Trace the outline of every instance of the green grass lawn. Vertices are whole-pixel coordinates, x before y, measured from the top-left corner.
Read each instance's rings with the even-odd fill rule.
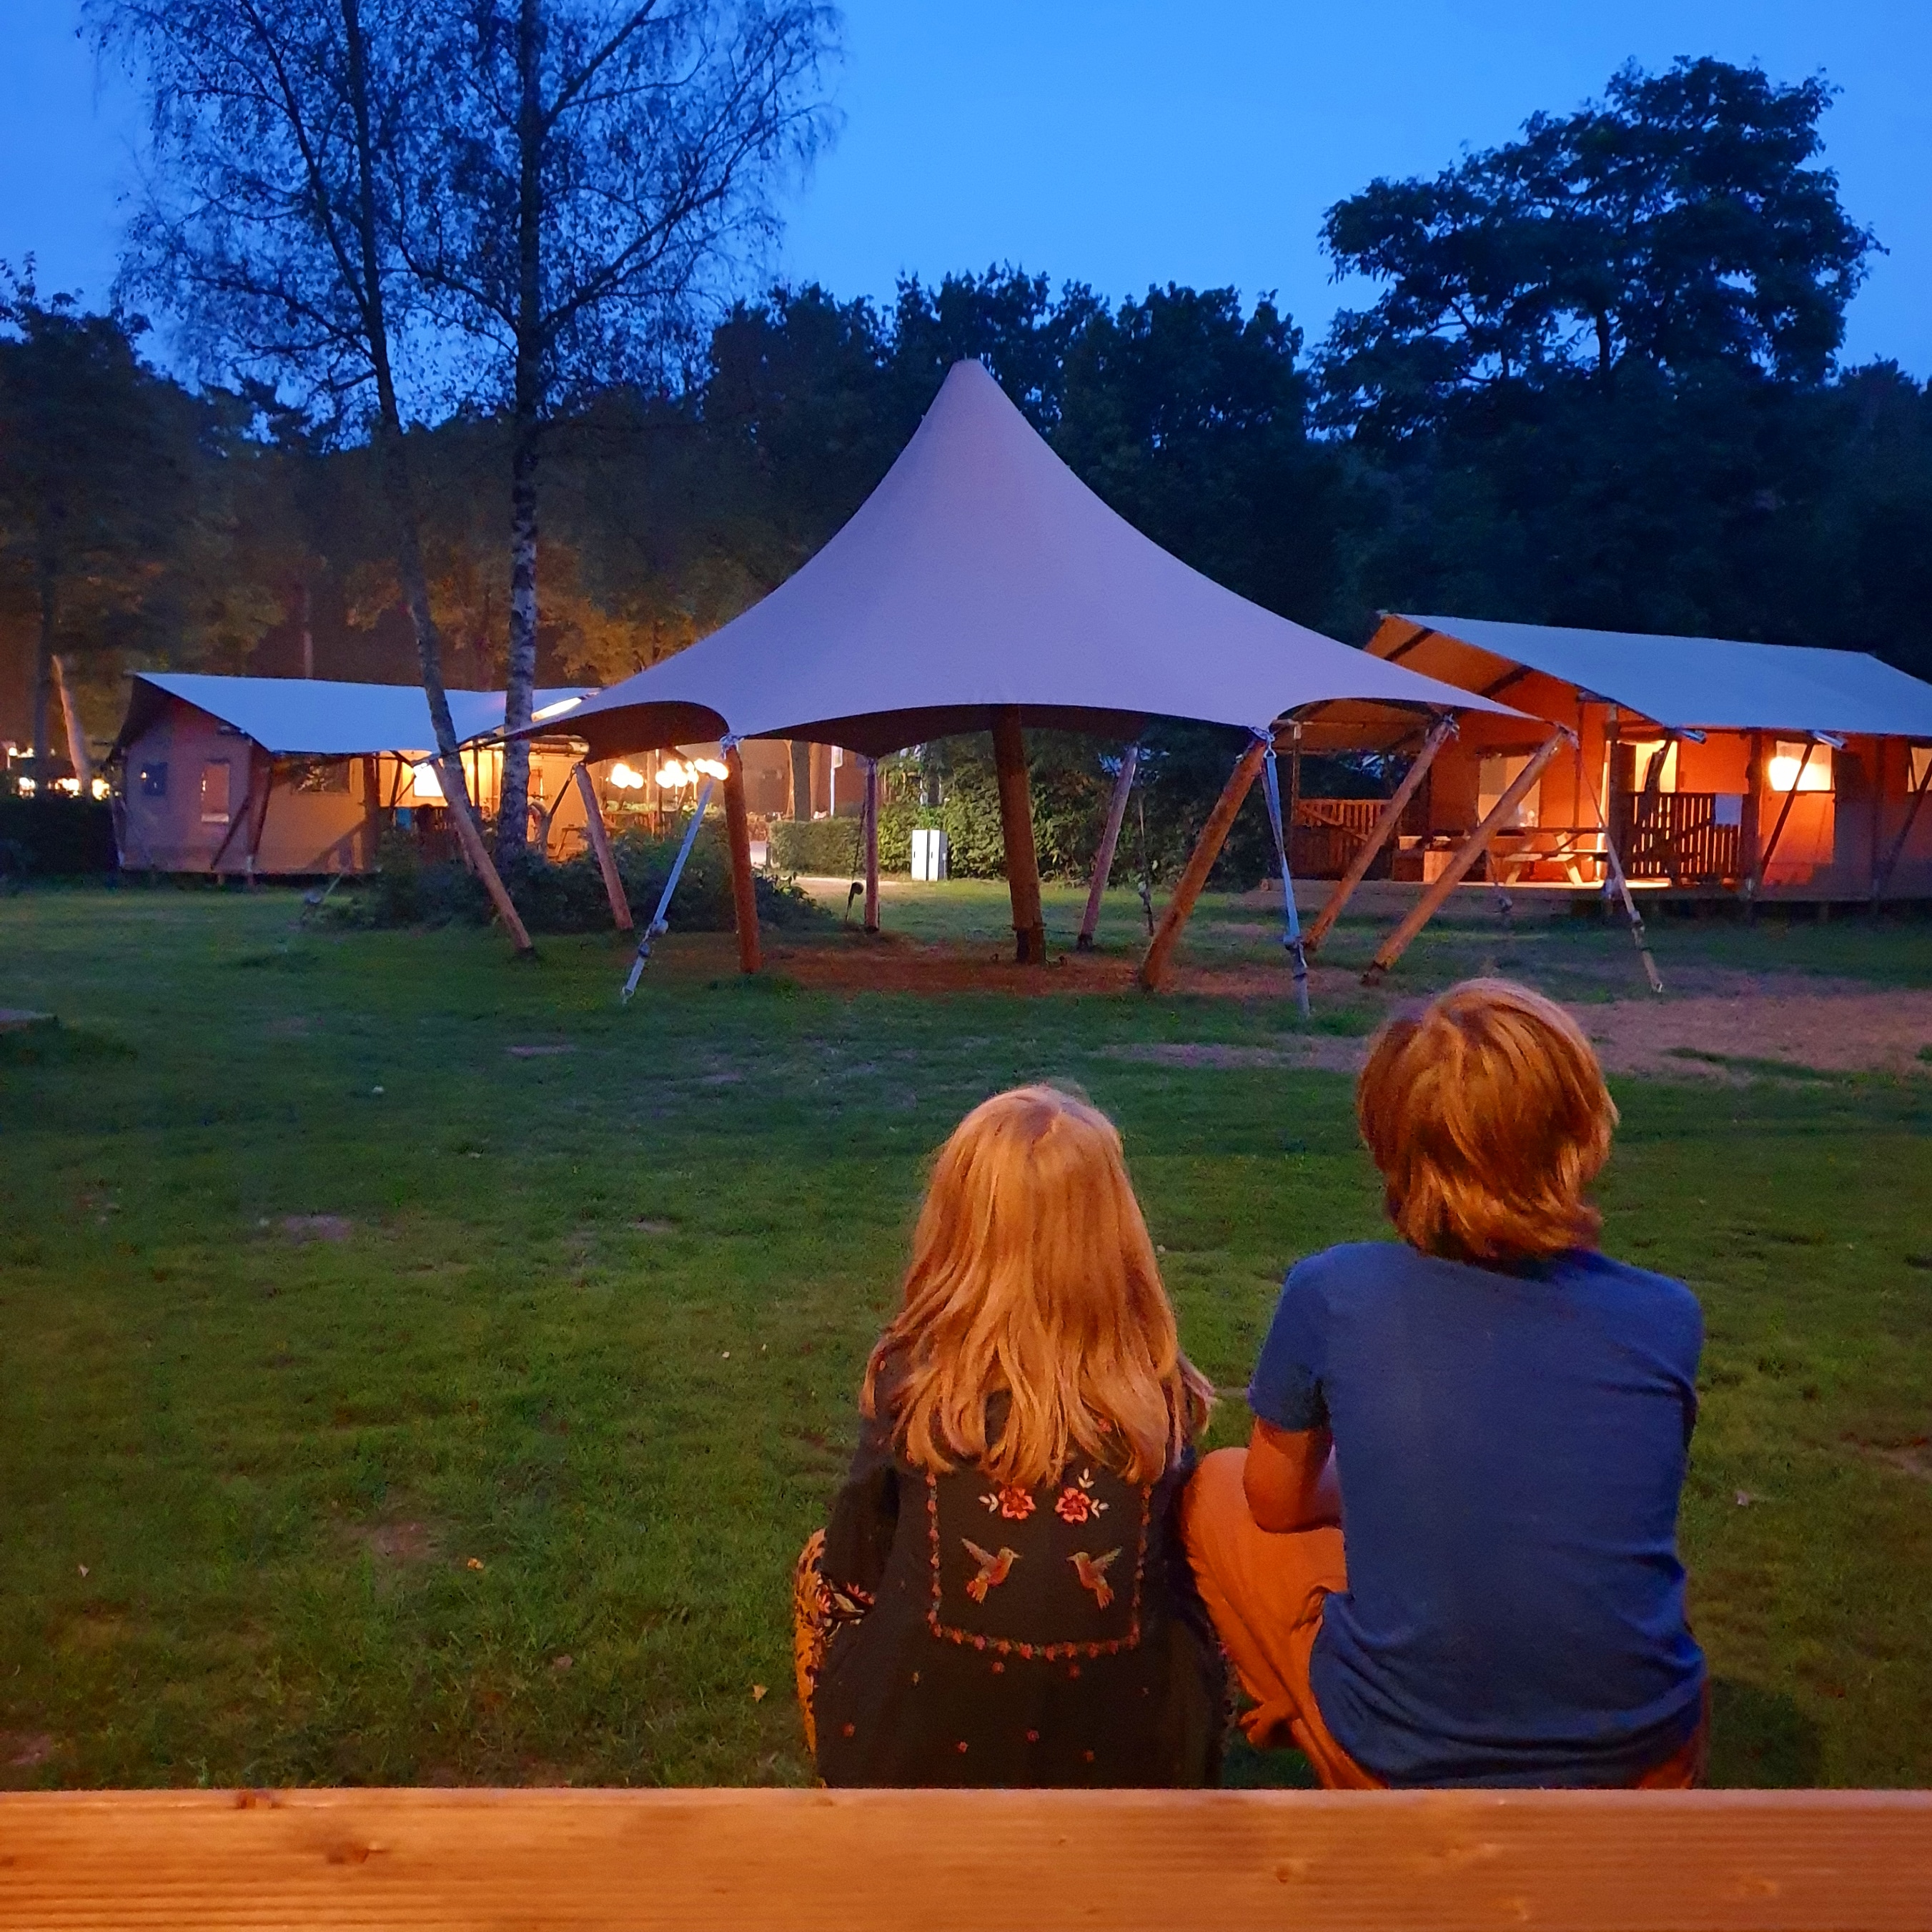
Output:
[[[1192,1354],[1225,1390],[1240,1388],[1287,1264],[1318,1246],[1378,1231],[1377,1192],[1337,1075],[1150,1066],[1106,1053],[1136,1040],[1268,1040],[1296,1024],[1289,1001],[833,995],[734,975],[728,935],[670,939],[628,1011],[614,998],[625,952],[612,938],[548,940],[533,965],[485,933],[296,933],[289,893],[73,890],[0,902],[0,1004],[56,1011],[61,1028],[0,1042],[0,1784],[44,1785],[394,1781],[800,1782],[807,1774],[788,1679],[788,1570],[841,1473],[860,1365],[892,1294],[923,1160],[971,1102],[1022,1078],[1073,1081],[1120,1120]],[[1719,1679],[1714,1773],[1722,1783],[1932,1783],[1932,1078],[1619,1085],[1625,1125],[1605,1191],[1611,1250],[1690,1280],[1708,1312],[1706,1400],[1683,1524],[1698,1627]],[[1794,968],[1897,984],[1932,980],[1927,928],[1792,926],[1665,928],[1664,963]],[[1579,921],[1503,929],[1480,910],[1419,945],[1393,989],[1491,967],[1574,991],[1634,974],[1624,937]],[[996,945],[1005,915],[999,889],[961,885],[888,904],[902,930]],[[1208,902],[1198,950],[1266,950],[1266,914]],[[1116,894],[1102,939],[1124,946],[1138,910]],[[1336,956],[1367,956],[1366,922],[1342,927]],[[1070,934],[1079,896],[1053,893],[1048,923]],[[1244,1778],[1293,1778],[1292,1764],[1248,1758]],[[1238,1440],[1246,1418],[1231,1396],[1215,1433]],[[1323,1021],[1366,1025],[1366,1004]]]

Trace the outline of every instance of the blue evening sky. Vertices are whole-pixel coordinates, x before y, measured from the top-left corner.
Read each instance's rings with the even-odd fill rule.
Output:
[[[1654,67],[1682,52],[1757,60],[1779,79],[1822,71],[1843,89],[1825,130],[1846,207],[1888,246],[1850,311],[1850,356],[1892,356],[1924,377],[1932,363],[1932,0],[1378,0],[1372,6],[1254,0],[846,0],[847,57],[836,87],[843,133],[793,204],[781,268],[841,293],[890,296],[896,277],[1010,261],[1119,296],[1165,280],[1275,290],[1314,339],[1338,301],[1316,240],[1322,210],[1376,175],[1432,172],[1467,146],[1505,140],[1532,110],[1574,106],[1629,58]],[[0,259],[38,254],[42,288],[76,287],[99,301],[111,284],[121,189],[139,130],[135,104],[74,40],[72,0],[0,0]]]

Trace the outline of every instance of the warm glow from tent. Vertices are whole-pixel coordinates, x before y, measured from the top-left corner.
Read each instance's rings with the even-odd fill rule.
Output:
[[[432,766],[425,763],[411,768],[410,795],[416,800],[431,803],[445,803],[445,796],[438,776]]]
[[[582,698],[574,696],[554,703],[535,710],[532,715],[533,722],[541,722],[560,716],[574,708],[583,702]]]
[[[1806,758],[1807,746],[1802,741],[1778,741],[1768,765],[1768,783],[1773,793],[1788,794],[1795,789],[1801,793],[1825,793],[1832,790],[1832,749],[1822,743],[1810,748],[1808,764]]]
[[[608,782],[612,788],[622,790],[642,790],[646,784],[645,776],[621,760],[613,766],[608,776]]]

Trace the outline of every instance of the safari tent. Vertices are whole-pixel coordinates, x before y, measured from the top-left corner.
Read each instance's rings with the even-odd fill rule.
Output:
[[[878,758],[947,734],[992,732],[1018,954],[1040,959],[1044,946],[1022,728],[1051,726],[1132,744],[1151,718],[1170,717],[1240,728],[1252,736],[1179,885],[1143,976],[1154,980],[1243,798],[1276,746],[1336,749],[1420,740],[1441,717],[1473,712],[1533,729],[1502,703],[1371,658],[1242,598],[1173,557],[1114,513],[1060,460],[978,362],[956,364],[905,451],[854,517],[787,582],[712,636],[589,700],[572,715],[570,729],[604,758],[704,740],[803,740],[837,748],[862,760],[868,822],[876,827]],[[748,967],[756,961],[755,932],[741,934]]]
[[[358,873],[373,868],[380,832],[388,822],[441,812],[443,799],[434,771],[421,762],[435,746],[427,700],[420,688],[304,680],[142,673],[135,675],[127,716],[112,751],[117,844],[124,868],[254,875]],[[569,741],[544,736],[534,742],[530,792],[539,830],[553,851],[583,837],[586,807],[570,774],[582,751]],[[501,746],[480,742],[501,732],[505,700],[501,693],[453,691],[448,694],[472,795],[486,814],[495,810],[501,772]],[[538,726],[565,716],[586,694],[568,689],[537,694]]]
[[[1701,638],[1655,636],[1389,612],[1367,647],[1382,662],[1417,669],[1442,682],[1507,702],[1520,716],[1471,716],[1433,764],[1420,814],[1406,826],[1395,858],[1398,876],[1425,877],[1490,812],[1552,724],[1568,727],[1575,743],[1541,772],[1490,846],[1490,877],[1513,886],[1599,886],[1611,862],[1606,835],[1634,888],[1706,896],[1732,895],[1822,902],[1932,896],[1932,687],[1864,653]]]

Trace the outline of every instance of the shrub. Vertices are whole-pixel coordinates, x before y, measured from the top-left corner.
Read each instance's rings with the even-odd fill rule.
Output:
[[[108,802],[56,793],[29,797],[0,794],[0,876],[65,877],[112,872],[118,865],[111,806]]]
[[[383,927],[488,922],[494,912],[485,887],[458,861],[424,859],[410,833],[397,830],[385,835],[380,848],[378,874],[338,907],[334,916],[352,925]],[[600,868],[592,853],[555,865],[533,853],[504,871],[504,883],[532,932],[560,933],[607,929],[612,917]],[[728,854],[722,826],[708,821],[699,832],[667,917],[674,928],[693,931],[729,930],[735,922]],[[634,918],[640,926],[654,911],[681,840],[628,833],[612,842],[620,876]],[[812,901],[795,888],[761,874],[755,880],[760,922],[782,927],[808,923],[824,916]]]
[[[812,820],[775,820],[770,827],[769,864],[772,871],[785,875],[856,876],[862,868],[862,821],[857,816],[842,816]],[[885,855],[886,810],[881,810],[881,867],[886,870],[910,870],[910,841],[907,838],[904,866],[887,864]]]

